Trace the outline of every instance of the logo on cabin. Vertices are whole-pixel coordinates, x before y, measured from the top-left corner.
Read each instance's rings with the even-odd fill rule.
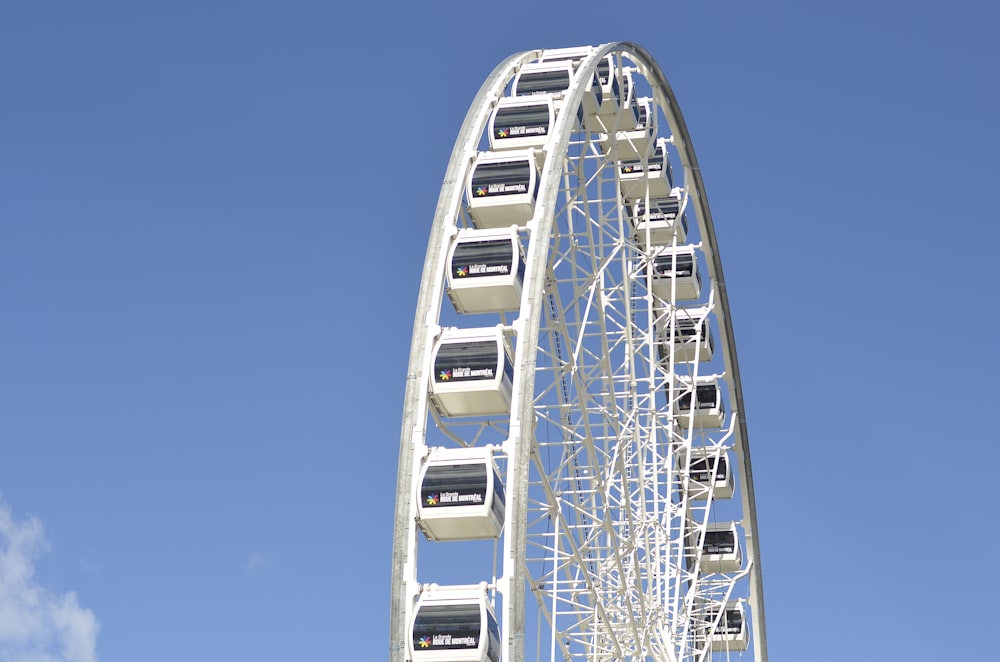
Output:
[[[477,186],[474,194],[478,197],[482,197],[488,195],[489,191],[488,186]]]
[[[433,506],[438,505],[439,501],[439,496],[436,494],[431,494],[426,497],[426,502],[428,506]]]
[[[621,168],[621,173],[624,174],[629,174],[633,172],[634,166],[633,164],[623,164]]]
[[[509,135],[509,129],[499,128],[495,130],[496,138],[507,138]]]
[[[438,377],[439,381],[447,381],[451,379],[452,375],[452,371],[450,369],[446,370],[441,370]]]
[[[469,271],[468,267],[461,266],[457,266],[455,269],[455,273],[457,277],[464,277],[468,275]]]
[[[430,647],[431,643],[431,638],[428,636],[423,636],[418,639],[418,644],[420,648],[426,648]]]

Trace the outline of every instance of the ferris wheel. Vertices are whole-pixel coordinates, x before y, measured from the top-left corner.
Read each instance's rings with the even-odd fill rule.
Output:
[[[756,514],[740,377],[722,267],[700,170],[679,108],[665,77],[648,52],[631,42],[517,53],[498,65],[482,85],[459,132],[441,189],[426,255],[412,337],[400,442],[391,587],[390,660],[394,662],[516,662],[548,660],[625,661],[768,660]]]

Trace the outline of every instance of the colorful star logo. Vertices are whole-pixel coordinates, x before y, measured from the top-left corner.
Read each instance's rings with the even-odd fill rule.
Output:
[[[431,644],[431,638],[428,636],[423,636],[418,639],[418,644],[420,648],[428,648]]]
[[[500,129],[496,129],[496,137],[499,138],[505,138],[509,136],[509,129],[508,129],[498,128]]]
[[[456,267],[456,276],[463,277],[467,276],[469,272],[468,267],[458,266],[460,267]]]
[[[450,379],[452,375],[452,371],[450,370],[444,370],[440,371],[439,376],[439,381],[446,381]]]
[[[633,172],[633,166],[629,165],[624,165],[621,170],[623,174],[628,174]]]
[[[486,196],[488,192],[488,188],[485,186],[477,186],[476,189],[475,194],[479,197]]]
[[[438,505],[439,501],[439,494],[431,494],[426,497],[426,501],[428,506],[433,506]]]

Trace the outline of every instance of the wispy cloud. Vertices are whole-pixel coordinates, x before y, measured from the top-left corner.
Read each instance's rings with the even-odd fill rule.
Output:
[[[80,606],[76,594],[72,592],[60,594],[37,584],[34,577],[35,561],[48,547],[41,522],[37,518],[15,519],[9,506],[0,499],[0,659],[21,662],[96,662],[96,640],[100,624],[93,612]]]
[[[256,575],[264,571],[264,570],[270,563],[270,558],[266,555],[264,553],[255,551],[250,554],[244,564],[244,571],[250,575]]]

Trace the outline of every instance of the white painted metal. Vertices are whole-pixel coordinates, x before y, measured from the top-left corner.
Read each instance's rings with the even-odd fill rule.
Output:
[[[449,163],[431,232],[415,320],[401,436],[393,565],[390,661],[403,662],[411,648],[406,631],[428,582],[462,583],[440,575],[460,571],[456,564],[435,567],[430,577],[417,569],[418,538],[414,482],[430,446],[495,447],[505,459],[506,515],[503,532],[492,553],[477,547],[461,560],[489,584],[486,600],[500,620],[502,662],[533,660],[666,660],[680,662],[721,658],[714,637],[721,620],[704,621],[712,605],[739,604],[745,636],[745,660],[767,662],[757,525],[739,373],[720,258],[699,168],[677,102],[660,70],[646,51],[630,42],[580,48],[573,55],[573,76],[541,151],[537,200],[522,229],[528,235],[523,286],[517,315],[495,317],[496,335],[515,340],[509,414],[461,412],[442,405],[431,374],[437,339],[450,337],[451,309],[444,292],[451,241],[457,229],[475,224],[462,207],[462,190],[480,145],[493,138],[489,118],[518,72],[529,63],[560,58],[560,51],[536,51],[512,56],[493,71],[470,108]],[[660,355],[662,322],[679,303],[676,280],[654,298],[641,265],[649,256],[647,246],[677,246],[687,240],[698,246],[707,269],[705,310],[720,333],[713,356]],[[648,224],[639,234],[621,194],[620,159],[647,152],[657,128],[669,132],[671,159],[676,165],[678,214],[652,238]],[[628,99],[647,98],[647,127],[595,137],[580,122],[585,97],[593,92],[598,65],[609,58],[629,82]],[[719,521],[738,521],[745,540],[741,564],[708,559],[718,571],[700,572],[701,553],[695,550],[692,568],[687,541]],[[686,481],[679,456],[696,456],[732,448],[730,469],[739,499],[718,498],[726,492]],[[683,423],[679,404],[685,391],[706,381],[725,386],[713,429]],[[685,235],[675,232],[685,212],[695,221]],[[485,543],[455,542],[442,546],[450,549]],[[444,552],[437,546],[424,550],[428,558]]]

